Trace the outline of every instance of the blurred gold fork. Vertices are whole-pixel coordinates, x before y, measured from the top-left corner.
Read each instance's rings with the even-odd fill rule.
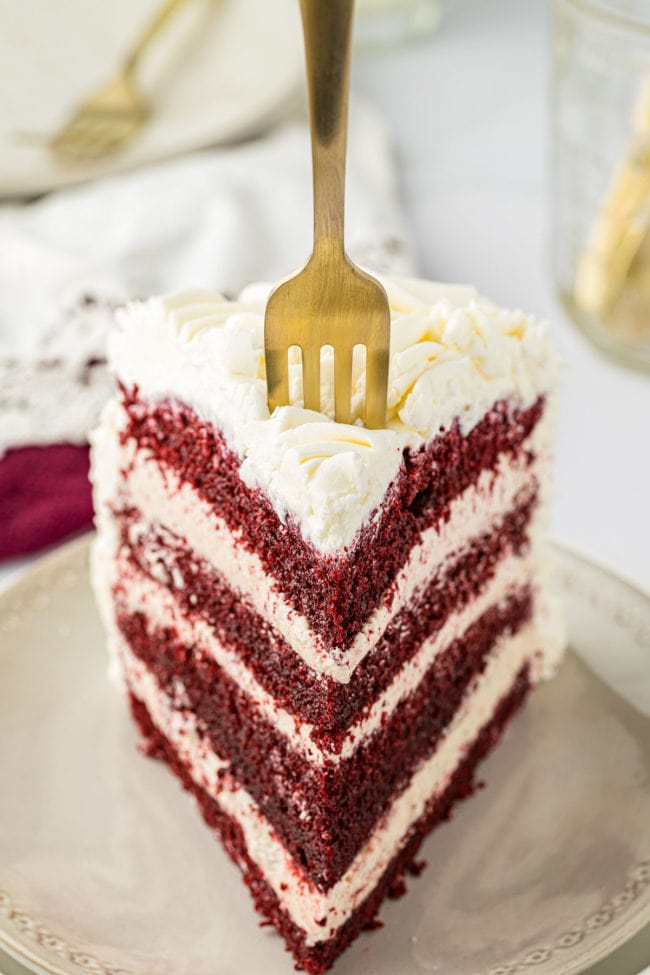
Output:
[[[139,131],[148,119],[150,111],[135,82],[134,76],[142,56],[161,29],[188,0],[165,0],[125,58],[116,77],[86,98],[75,110],[62,129],[48,140],[48,148],[56,154],[71,159],[94,159],[116,151]]]
[[[305,408],[319,411],[321,348],[327,344],[334,349],[335,416],[338,422],[351,422],[352,358],[355,345],[366,347],[365,419],[368,427],[379,428],[385,424],[390,332],[390,314],[386,293],[379,283],[352,263],[344,249],[344,194],[350,52],[353,0],[301,0],[309,95],[313,169],[314,243],[312,256],[300,273],[279,285],[270,295],[265,314],[265,351],[269,410],[289,403],[288,354],[292,345],[301,348]]]

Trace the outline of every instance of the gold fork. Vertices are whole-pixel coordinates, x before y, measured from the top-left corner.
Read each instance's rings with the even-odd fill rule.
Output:
[[[81,102],[61,130],[48,139],[48,148],[56,154],[71,159],[94,159],[116,151],[142,128],[149,116],[150,110],[135,82],[135,73],[143,55],[160,30],[188,0],[165,0],[125,58],[116,76]]]
[[[385,424],[390,332],[390,313],[385,291],[378,282],[353,264],[344,251],[344,201],[349,72],[353,0],[301,0],[309,96],[313,174],[314,230],[313,253],[303,269],[272,291],[265,312],[265,352],[269,410],[289,403],[288,353],[292,345],[301,348],[304,401],[305,409],[320,410],[320,371],[322,346],[333,346],[334,356],[335,417],[338,422],[351,423],[352,361],[354,346],[366,346],[365,420],[368,427],[379,428]]]

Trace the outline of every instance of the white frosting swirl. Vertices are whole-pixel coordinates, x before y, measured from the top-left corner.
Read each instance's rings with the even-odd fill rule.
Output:
[[[332,350],[323,350],[323,414],[301,409],[301,370],[295,361],[291,367],[291,405],[268,415],[263,350],[263,313],[269,286],[257,284],[246,289],[235,303],[208,292],[189,291],[130,305],[118,315],[117,327],[109,338],[109,359],[114,372],[126,385],[137,385],[141,396],[157,399],[169,397],[181,400],[222,431],[242,460],[241,478],[266,492],[282,520],[289,514],[300,524],[303,535],[322,551],[333,553],[346,547],[377,506],[398,469],[404,447],[421,445],[458,419],[464,433],[470,430],[498,398],[511,398],[526,405],[555,386],[556,360],[547,327],[522,313],[501,310],[470,288],[406,280],[397,284],[385,281],[392,316],[387,428],[379,431],[333,422]],[[365,378],[362,356],[356,356],[353,373],[355,416],[361,411]]]

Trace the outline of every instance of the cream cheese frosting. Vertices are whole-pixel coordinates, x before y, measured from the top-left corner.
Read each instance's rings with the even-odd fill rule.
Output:
[[[220,429],[242,461],[241,477],[248,485],[264,490],[282,520],[293,516],[306,539],[324,553],[336,553],[350,545],[357,532],[377,508],[399,468],[404,448],[421,446],[457,420],[466,434],[498,399],[510,398],[526,406],[554,388],[557,364],[547,326],[521,312],[502,310],[471,288],[414,280],[384,281],[391,309],[391,348],[386,429],[368,431],[359,420],[350,426],[333,421],[332,350],[323,350],[323,413],[302,409],[301,373],[296,358],[290,361],[292,405],[276,409],[270,417],[267,404],[263,346],[263,316],[270,285],[251,285],[234,302],[211,292],[193,290],[130,304],[118,314],[117,326],[109,338],[109,362],[116,376],[127,386],[137,386],[142,398],[180,400],[195,410],[200,417]],[[355,416],[361,413],[365,377],[362,355],[356,355],[353,376]]]

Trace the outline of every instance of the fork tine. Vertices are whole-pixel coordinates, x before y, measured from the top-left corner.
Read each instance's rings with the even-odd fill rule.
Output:
[[[286,347],[274,348],[267,345],[265,350],[269,409],[271,414],[276,407],[289,403],[288,349]]]
[[[52,151],[71,158],[77,157],[81,160],[91,160],[113,152],[134,135],[143,125],[147,118],[146,106],[140,101],[135,93],[115,82],[94,94],[79,106],[64,126],[48,140],[48,146]]]
[[[86,157],[93,157],[104,153],[124,141],[124,135],[115,128],[108,125],[95,124],[84,125],[79,123],[58,137],[50,143],[60,152]]]
[[[89,139],[93,138],[92,130],[87,121],[82,118],[77,118],[69,126],[52,137],[51,144],[57,146],[77,145],[78,144],[82,145],[87,143]]]
[[[302,348],[303,368],[303,397],[305,409],[320,411],[320,371],[321,349],[316,343]]]
[[[86,137],[81,133],[76,131],[63,133],[50,141],[49,146],[59,152],[76,154],[84,152],[87,142]]]
[[[338,422],[351,423],[351,393],[352,371],[352,349],[344,346],[341,348],[335,347],[334,363],[335,373],[335,414]]]
[[[389,352],[388,347],[376,349],[367,349],[366,358],[366,388],[365,392],[366,406],[366,427],[374,429],[379,429],[385,425],[386,413],[386,400],[389,366]]]
[[[55,148],[60,152],[73,156],[77,156],[81,159],[85,158],[89,155],[93,155],[94,151],[95,140],[84,137],[75,137],[56,143]]]

